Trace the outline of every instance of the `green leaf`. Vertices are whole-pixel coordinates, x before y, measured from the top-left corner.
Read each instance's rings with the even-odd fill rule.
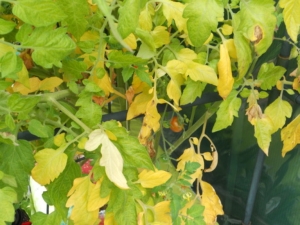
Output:
[[[56,212],[63,217],[64,220],[66,220],[68,210],[69,209],[65,207],[68,198],[67,195],[73,184],[74,179],[81,176],[81,170],[78,164],[74,161],[72,157],[69,157],[68,160],[67,165],[64,171],[51,183],[47,186],[47,192],[45,192],[50,199],[55,208]]]
[[[236,50],[238,62],[238,65],[239,79],[243,78],[246,74],[249,68],[252,61],[252,53],[251,49],[249,45],[249,41],[244,37],[243,32],[243,28],[240,24],[242,19],[240,13],[237,13],[234,17],[233,21],[234,35],[234,42]]]
[[[1,189],[0,190],[0,213],[0,224],[6,224],[5,221],[8,222],[13,222],[15,218],[15,210],[13,204],[14,203],[17,201],[17,195],[14,189],[13,189],[9,187],[5,187]]]
[[[260,87],[264,90],[271,90],[273,86],[275,86],[278,80],[283,76],[286,71],[286,69],[280,66],[276,66],[272,63],[264,63],[261,67],[258,74],[257,81],[260,85]]]
[[[16,136],[10,133],[6,132],[0,132],[0,143],[4,143],[6,144],[18,146],[17,139],[16,141]]]
[[[230,94],[221,104],[217,113],[217,116],[216,121],[213,127],[213,132],[215,132],[226,128],[232,124],[234,119],[234,117],[238,117],[238,111],[241,105],[241,99],[237,97],[237,91],[233,90]]]
[[[137,64],[146,64],[147,60],[137,57],[131,54],[125,54],[121,52],[123,51],[111,51],[108,55],[109,64],[110,63],[112,64],[114,68],[121,68],[132,65]]]
[[[148,68],[142,67],[137,67],[139,68],[135,70],[136,74],[140,79],[142,81],[149,85],[151,88],[152,86],[152,82],[150,78],[149,73],[148,74],[145,70],[149,69]]]
[[[174,225],[179,225],[181,224],[181,220],[180,220],[178,215],[180,210],[182,207],[185,200],[185,199],[182,198],[182,196],[175,194],[177,193],[171,192],[171,203],[170,201],[171,215],[172,221]]]
[[[204,210],[204,206],[200,204],[193,204],[189,209],[188,207],[187,212],[188,218],[187,225],[204,225],[207,223],[204,220],[203,214]]]
[[[11,94],[8,99],[7,104],[11,112],[23,113],[29,113],[36,105],[39,102],[40,98],[39,96],[22,96],[19,94]]]
[[[209,37],[212,31],[216,31],[219,20],[223,20],[223,15],[224,11],[223,4],[222,0],[204,0],[200,1],[194,0],[186,5],[183,13],[183,17],[188,19],[187,24],[188,34],[191,41],[196,47],[201,47]],[[198,31],[201,30],[201,32]]]
[[[131,78],[134,72],[135,71],[133,67],[129,66],[124,68],[123,67],[122,73],[123,81],[126,82]]]
[[[14,22],[8,21],[0,18],[0,34],[6,34],[12,31],[16,25]]]
[[[76,46],[72,39],[66,34],[66,28],[60,28],[54,29],[51,27],[41,27],[39,28],[35,28],[31,34],[31,35],[24,37],[21,42],[23,48],[30,48],[34,50],[32,54],[32,58],[37,64],[46,68],[50,68],[54,65],[61,68],[61,60],[63,59],[74,50]]]
[[[50,136],[48,130],[50,129],[46,129],[49,127],[43,124],[39,121],[35,119],[31,119],[33,120],[30,120],[28,126],[29,124],[28,128],[29,132],[41,138],[46,138]]]
[[[288,102],[281,99],[281,97],[278,97],[275,101],[268,105],[266,109],[265,110],[265,114],[271,119],[273,127],[273,131],[272,133],[277,131],[278,129],[283,127],[284,126],[286,121],[286,117],[289,118],[291,117],[292,111],[292,107]]]
[[[9,95],[8,93],[4,91],[0,91],[0,115],[4,115],[8,113],[9,111],[8,107],[7,102]]]
[[[11,130],[13,130],[15,127],[15,122],[12,116],[11,117],[11,113],[10,115],[9,113],[5,115],[5,123],[7,127]]]
[[[120,34],[123,38],[126,38],[129,34],[134,32],[137,27],[139,23],[140,5],[140,0],[124,0],[124,5],[119,8],[118,28],[117,28]]]
[[[280,0],[279,2],[279,6],[282,8],[284,8],[283,13],[284,22],[287,29],[287,31],[291,38],[296,44],[297,42],[297,38],[299,33],[300,25],[300,2],[297,0]]]
[[[101,107],[90,100],[91,101],[86,102],[83,104],[81,106],[77,112],[76,111],[76,115],[79,119],[80,117],[84,123],[90,127],[93,127],[100,123],[102,118],[102,109]],[[76,106],[78,106],[78,103],[76,103]]]
[[[63,219],[59,214],[57,211],[55,211],[48,215],[41,212],[38,212],[32,215],[30,219],[30,221],[36,225],[48,225],[61,224],[61,223]]]
[[[71,81],[76,81],[83,78],[82,73],[82,72],[86,71],[87,67],[87,65],[83,62],[72,59],[70,60],[66,60],[62,61],[62,69],[64,74],[63,75],[64,80],[68,82]]]
[[[14,176],[17,182],[18,186],[16,190],[18,194],[18,199],[23,198],[24,194],[28,192],[29,176],[33,167],[35,162],[33,156],[33,150],[29,142],[21,140],[18,142],[20,146],[16,146],[4,144],[0,144],[1,151],[0,152],[0,160],[1,158],[0,170],[9,175]]]
[[[268,155],[270,143],[271,141],[272,127],[272,123],[268,118],[264,117],[265,118],[258,119],[256,120],[254,125],[255,131],[254,135],[257,139],[258,144],[265,154]]]
[[[246,38],[253,43],[256,52],[259,56],[263,54],[269,47],[273,41],[274,29],[276,25],[276,18],[274,14],[275,9],[273,0],[253,0],[249,1],[241,1],[240,6],[240,20],[239,27],[237,30],[241,31]],[[239,48],[236,46],[237,50]]]
[[[4,56],[0,58],[0,62],[1,66],[0,68],[1,76],[4,78],[8,77],[6,78],[18,79],[17,73],[22,70],[22,60],[17,56],[15,52],[7,52]]]
[[[0,91],[3,90],[4,90],[12,85],[12,82],[1,80],[0,81]]]
[[[147,48],[148,46],[150,52],[154,52],[155,53],[156,51],[154,39],[150,32],[148,31],[143,30],[139,28],[138,27],[135,31],[135,35],[139,38],[140,38],[143,44],[147,45]]]
[[[63,10],[61,10],[58,6],[56,2],[49,0],[42,0],[38,1],[32,0],[19,0],[14,3],[13,12],[13,14],[20,18],[20,19],[26,23],[28,23],[35,26],[35,27],[48,26],[60,21],[66,17],[66,16]]]
[[[78,40],[80,39],[80,38],[87,28],[88,24],[88,22],[86,18],[89,13],[89,6],[87,1],[85,0],[59,0],[61,1],[57,1],[58,6],[60,6],[61,10],[68,16],[62,20],[64,21],[62,21],[63,26],[66,22],[68,31]]]
[[[11,186],[12,187],[17,187],[17,183],[15,177],[4,173],[1,171],[0,172],[0,180],[2,180],[2,182]],[[2,172],[2,176],[1,174]]]
[[[186,104],[194,102],[197,97],[201,97],[203,91],[206,85],[206,84],[199,81],[193,81],[192,79],[188,78],[185,82],[186,87],[184,88],[183,93],[180,100],[180,105],[186,105]]]

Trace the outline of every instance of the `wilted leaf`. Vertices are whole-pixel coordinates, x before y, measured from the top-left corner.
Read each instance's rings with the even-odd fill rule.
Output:
[[[65,169],[67,161],[68,156],[63,152],[64,148],[64,146],[56,150],[47,148],[41,150],[34,155],[34,157],[37,163],[36,166],[32,169],[31,174],[35,181],[37,181],[39,184],[44,185],[48,184],[56,178],[58,177],[61,172]]]
[[[157,170],[153,171],[144,169],[139,175],[139,179],[137,182],[141,184],[144,188],[152,188],[160,185],[163,184],[169,180],[172,175],[170,173],[163,170]]]
[[[282,156],[284,157],[286,153],[294,149],[295,146],[300,143],[300,115],[297,116],[297,117],[284,128],[282,129],[281,134],[281,139],[283,142]]]
[[[217,88],[220,96],[224,99],[229,95],[232,89],[234,81],[232,74],[230,57],[229,56],[228,51],[225,45],[221,43],[220,48],[220,60],[218,63],[218,68],[219,78]]]

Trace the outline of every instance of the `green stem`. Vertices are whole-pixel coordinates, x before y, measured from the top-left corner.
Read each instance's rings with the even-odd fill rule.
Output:
[[[42,102],[47,101],[51,98],[52,99],[56,99],[56,100],[64,98],[69,96],[73,94],[70,90],[61,90],[63,91],[59,91],[52,93],[46,93],[39,96],[41,96],[41,100]]]
[[[58,127],[63,130],[71,134],[72,134],[75,138],[78,134],[73,131],[69,128],[55,121],[49,120],[51,119],[46,119],[44,122],[48,124],[52,125],[56,127]]]
[[[170,156],[172,152],[176,150],[179,146],[181,144],[187,139],[200,127],[204,124],[205,120],[209,119],[217,110],[221,102],[220,101],[212,104],[212,106],[207,110],[206,114],[201,117],[186,131],[184,135],[181,136],[174,144],[174,145],[167,150],[167,151]]]
[[[54,98],[53,97],[49,97],[48,100],[50,102],[65,114],[76,123],[81,127],[83,128],[85,132],[90,133],[92,130],[85,124],[74,115],[67,109],[62,105]]]

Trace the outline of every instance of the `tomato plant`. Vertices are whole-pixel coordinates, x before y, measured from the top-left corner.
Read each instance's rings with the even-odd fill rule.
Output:
[[[0,2],[0,208],[5,215],[0,214],[0,224],[13,223],[15,207],[32,208],[30,218],[34,225],[70,223],[77,225],[99,224],[99,209],[106,206],[105,224],[175,224],[217,224],[217,217],[224,214],[222,204],[212,185],[202,179],[205,172],[212,172],[218,165],[219,156],[213,140],[207,133],[208,120],[213,123],[212,131],[217,132],[231,126],[238,113],[244,107],[259,147],[267,156],[273,135],[279,131],[283,142],[282,157],[290,153],[300,142],[298,137],[300,116],[291,119],[293,108],[287,96],[298,94],[300,90],[300,50],[298,38],[300,9],[298,0],[185,0],[181,1],[163,0],[121,0],[117,1],[91,0],[6,0]],[[167,141],[162,125],[168,109],[178,113],[183,108],[198,101],[206,106],[200,117],[192,108],[187,128],[182,136],[172,143]],[[41,197],[56,210],[50,213],[35,211],[34,201],[27,195],[30,176],[47,190]],[[282,43],[293,46],[292,53],[282,58],[292,62],[292,72],[269,57],[277,52]],[[175,167],[170,156],[185,139],[190,146],[182,151]],[[175,116],[169,127],[178,133],[184,128]],[[83,168],[73,160],[83,155],[87,161],[93,160],[93,165],[84,164]],[[204,95],[219,94],[218,101],[201,101]],[[197,129],[201,129],[200,137],[191,137]],[[205,139],[211,148],[204,149],[201,144]],[[205,161],[212,161],[210,168],[205,168]],[[193,182],[197,188],[192,189]]]
[[[178,116],[174,116],[171,118],[170,125],[170,129],[174,132],[180,132],[182,131],[184,127],[182,123],[179,121]]]

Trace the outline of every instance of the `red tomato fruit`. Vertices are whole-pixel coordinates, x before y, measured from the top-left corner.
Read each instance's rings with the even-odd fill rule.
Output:
[[[170,129],[174,132],[181,132],[183,129],[183,124],[179,123],[178,118],[179,117],[175,116],[171,119],[170,125]]]
[[[90,160],[87,160],[81,167],[82,173],[85,174],[89,174],[90,170],[93,168],[91,164],[90,165]]]

